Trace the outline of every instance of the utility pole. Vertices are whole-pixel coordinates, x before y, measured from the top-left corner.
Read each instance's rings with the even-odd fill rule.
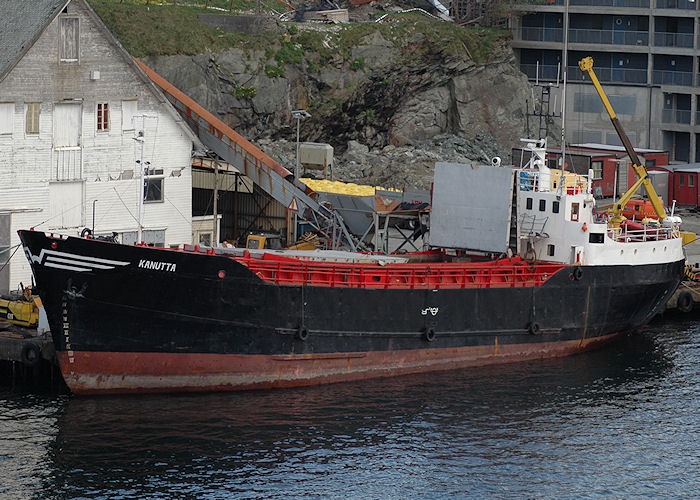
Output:
[[[219,164],[217,160],[214,160],[214,178],[213,201],[213,236],[212,247],[216,247],[219,243],[218,224],[218,209],[217,205],[218,201],[218,170]]]
[[[300,120],[312,117],[306,110],[295,110],[291,112],[293,118],[297,119],[296,144],[296,165],[294,175],[295,178],[299,177],[299,161],[300,127]]]

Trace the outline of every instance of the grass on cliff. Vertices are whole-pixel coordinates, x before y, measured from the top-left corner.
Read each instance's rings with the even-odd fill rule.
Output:
[[[210,28],[198,20],[197,13],[227,13],[231,4],[231,0],[209,0],[210,7],[225,8],[225,12],[205,8],[205,0],[200,0],[186,4],[172,2],[139,0],[87,0],[92,7],[131,55],[138,57],[149,55],[172,55],[179,54],[192,55],[204,53],[208,50],[217,51],[233,47],[243,47],[255,42],[249,36],[238,33],[230,33]],[[233,0],[234,13],[255,10],[257,6],[257,0]]]
[[[507,32],[476,27],[466,28],[433,19],[417,13],[391,14],[381,23],[353,23],[344,25],[340,31],[298,29],[294,22],[288,25],[289,34],[284,41],[275,33],[261,33],[253,36],[240,33],[229,33],[208,27],[199,21],[197,13],[227,13],[232,5],[234,13],[250,12],[257,10],[258,0],[191,0],[184,6],[182,1],[144,0],[89,0],[90,4],[128,51],[134,56],[183,54],[190,55],[236,47],[244,49],[274,47],[279,63],[299,63],[301,50],[319,54],[321,62],[339,56],[348,61],[353,47],[360,45],[362,39],[376,31],[408,57],[420,57],[432,54],[459,55],[466,53],[476,62],[486,62],[496,40]],[[280,5],[277,0],[260,0],[263,10]],[[206,1],[211,6],[222,10],[205,9]]]

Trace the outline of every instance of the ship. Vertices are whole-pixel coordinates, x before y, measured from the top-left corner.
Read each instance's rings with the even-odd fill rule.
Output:
[[[640,179],[605,213],[598,213],[592,191],[594,172],[566,171],[563,148],[560,168],[550,168],[545,139],[526,140],[530,157],[524,166],[505,167],[497,157],[489,165],[436,163],[432,193],[428,250],[386,255],[369,252],[330,250],[288,250],[210,247],[186,244],[181,248],[155,248],[144,244],[126,245],[102,239],[24,230],[18,232],[45,308],[61,373],[74,394],[99,394],[212,391],[285,388],[472,367],[571,355],[595,348],[623,335],[637,332],[661,311],[680,283],[685,263],[680,219],[666,211],[592,70],[593,60],[587,57],[578,65],[589,74]],[[657,217],[629,222],[621,213],[638,188],[645,187]]]
[[[122,244],[91,238],[24,230],[19,233],[46,311],[60,368],[69,389],[76,394],[213,391],[282,388],[454,369],[575,354],[636,331],[649,322],[676,290],[685,265],[678,223],[672,216],[652,225],[610,225],[606,214],[597,214],[589,176],[547,168],[545,141],[531,142],[532,157],[526,166],[436,164],[430,250],[393,255],[331,250],[284,250],[207,247],[189,244],[177,249]],[[464,213],[448,205],[450,190],[460,203],[472,203]],[[440,239],[466,238],[466,243],[447,242],[454,247],[482,248],[470,251],[446,247]]]

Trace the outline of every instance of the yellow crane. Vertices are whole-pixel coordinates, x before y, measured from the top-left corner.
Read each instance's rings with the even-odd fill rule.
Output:
[[[647,170],[641,162],[613,109],[593,69],[593,61],[592,57],[587,57],[579,61],[579,66],[582,72],[587,72],[606,110],[610,117],[612,124],[621,140],[636,172],[638,179],[634,184],[613,206],[610,211],[612,215],[610,219],[610,224],[617,227],[625,218],[622,214],[623,209],[640,187],[643,186],[651,202],[660,222],[667,217],[664,207],[663,202],[656,192],[649,178]]]

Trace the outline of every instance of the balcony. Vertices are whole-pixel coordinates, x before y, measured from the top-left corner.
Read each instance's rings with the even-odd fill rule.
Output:
[[[587,43],[604,44],[627,45],[640,45],[644,46],[648,45],[649,35],[647,31],[600,30],[586,29],[569,29],[569,43]]]
[[[696,9],[695,5],[695,1],[691,0],[657,0],[656,4],[656,8],[683,9],[692,10]]]
[[[53,157],[52,180],[62,181],[71,180],[82,179],[83,175],[82,168],[82,149],[79,145],[74,147],[58,147],[53,150]]]
[[[691,120],[691,110],[671,109],[662,109],[662,123],[675,124],[690,124]]]
[[[649,8],[650,4],[649,0],[570,0],[569,6],[594,6],[617,7],[648,8]]]
[[[523,27],[521,31],[521,40],[540,41],[544,41],[561,42],[563,39],[563,29],[535,27]]]
[[[558,65],[545,65],[527,64],[521,63],[520,68],[521,72],[525,73],[529,79],[535,80],[534,79],[538,78],[542,80],[556,80],[561,77],[560,73],[560,69]]]
[[[688,86],[693,86],[693,72],[671,71],[653,70],[653,84],[669,85]]]
[[[647,70],[643,69],[596,67],[595,70],[598,79],[603,82],[618,82],[647,84]],[[580,71],[579,66],[569,66],[567,77],[569,81],[584,81],[588,80],[587,75]]]
[[[674,47],[693,48],[694,44],[694,37],[693,33],[676,33],[656,32],[654,35],[654,45],[657,46]]]
[[[569,0],[569,6],[595,6],[616,7],[649,8],[650,4],[650,0]],[[516,2],[516,6],[534,5],[561,6],[566,5],[566,0],[520,0]],[[676,0],[677,3],[687,3],[689,0]],[[675,0],[666,0],[666,3],[673,3]],[[657,0],[661,4],[664,0]],[[695,8],[693,7],[682,7],[685,8]]]

